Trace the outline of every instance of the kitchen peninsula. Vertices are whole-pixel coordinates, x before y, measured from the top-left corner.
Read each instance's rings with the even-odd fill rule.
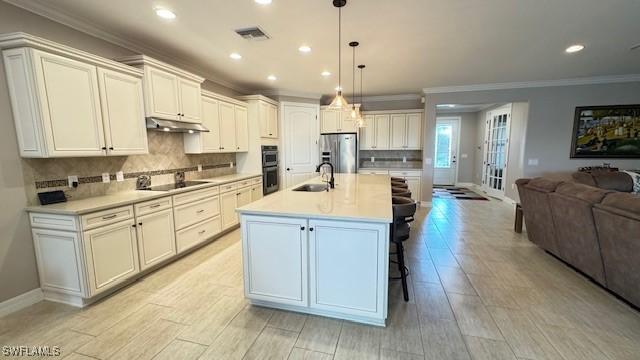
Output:
[[[391,190],[388,176],[345,174],[336,174],[334,189],[317,188],[317,192],[296,190],[308,184],[323,184],[320,178],[316,178],[239,208],[242,235],[245,296],[254,304],[384,326],[387,313],[389,226],[392,220]]]

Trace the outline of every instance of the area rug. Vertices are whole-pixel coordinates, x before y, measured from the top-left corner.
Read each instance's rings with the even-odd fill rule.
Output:
[[[462,187],[444,186],[434,186],[433,191],[433,197],[436,198],[450,199],[463,200],[489,200],[488,198],[484,197],[473,191],[467,188]]]

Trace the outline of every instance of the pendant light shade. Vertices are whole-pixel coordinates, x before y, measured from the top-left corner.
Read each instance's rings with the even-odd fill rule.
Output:
[[[329,104],[328,109],[334,110],[345,111],[349,110],[349,105],[345,98],[343,97],[342,93],[341,70],[341,18],[341,10],[346,4],[346,0],[333,0],[333,5],[338,8],[339,12],[338,27],[338,54],[339,76],[339,82],[337,90],[336,95],[332,102]]]

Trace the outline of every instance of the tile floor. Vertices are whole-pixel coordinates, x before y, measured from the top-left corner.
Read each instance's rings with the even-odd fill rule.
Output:
[[[344,321],[249,306],[243,297],[239,232],[235,231],[182,259],[138,281],[114,295],[83,310],[48,302],[42,302],[0,320],[0,345],[59,345],[67,359],[356,359],[625,359],[640,359],[640,314],[529,243],[525,236],[512,232],[513,213],[511,206],[495,201],[465,201],[435,199],[431,212],[420,209],[406,248],[410,270],[410,303],[403,302],[399,281],[391,283],[388,327],[379,328]]]

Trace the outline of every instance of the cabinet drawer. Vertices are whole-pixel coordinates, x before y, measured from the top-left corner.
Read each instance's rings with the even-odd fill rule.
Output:
[[[262,177],[256,177],[252,179],[251,180],[252,184],[257,184],[262,183]]]
[[[35,228],[42,228],[59,230],[70,231],[78,231],[77,218],[72,215],[64,215],[44,213],[29,213],[30,218],[31,226]]]
[[[213,187],[207,188],[199,190],[193,191],[188,192],[176,195],[173,196],[173,204],[177,206],[183,204],[188,203],[208,197],[214,196],[219,194],[219,187],[215,186]]]
[[[409,176],[414,177],[420,177],[421,175],[421,170],[403,170],[401,171],[389,171],[389,176],[405,177]]]
[[[219,216],[206,220],[176,232],[177,253],[180,253],[197,245],[202,243],[213,236],[221,232],[221,220]]]
[[[211,217],[218,215],[220,212],[220,204],[218,196],[214,196],[191,203],[175,207],[174,214],[176,229],[181,229]]]
[[[237,189],[237,183],[228,183],[230,184],[225,184],[220,186],[220,193],[226,193],[232,191],[236,191]]]
[[[132,205],[116,208],[96,212],[81,216],[82,227],[84,231],[111,224],[128,219],[133,218],[135,212]]]
[[[157,199],[141,203],[135,204],[134,207],[136,216],[140,216],[172,207],[172,201],[171,197],[165,197],[163,198]]]
[[[252,179],[248,179],[244,180],[236,182],[237,187],[240,188],[248,186],[252,184]]]
[[[389,173],[389,171],[385,170],[359,170],[358,172],[361,174],[380,175],[388,175]]]

